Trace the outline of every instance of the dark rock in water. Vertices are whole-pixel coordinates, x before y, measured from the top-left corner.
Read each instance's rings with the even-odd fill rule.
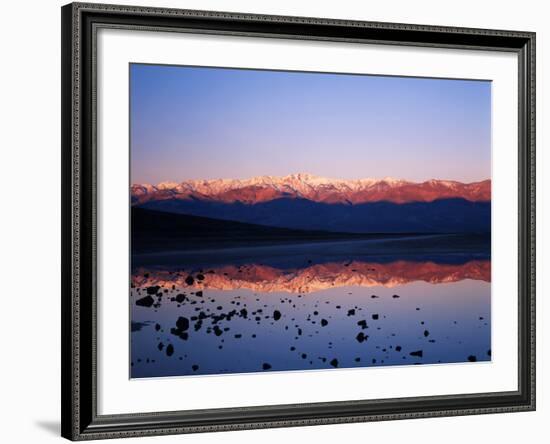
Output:
[[[379,315],[377,314],[373,314],[372,317],[373,320],[377,320],[379,319]]]
[[[200,273],[196,275],[197,280],[201,281],[205,279],[205,276],[202,274]]]
[[[171,356],[172,356],[174,352],[174,348],[172,344],[169,344],[166,348],[166,355],[170,357]]]
[[[410,355],[413,356],[421,358],[423,357],[423,351],[421,350],[416,351],[410,352]]]
[[[183,340],[187,340],[189,336],[188,333],[177,328],[171,328],[170,332],[174,335],[178,336],[179,338]]]
[[[330,361],[330,365],[336,368],[338,367],[338,360],[335,358]]]
[[[159,331],[161,329],[161,325],[157,323],[156,322],[155,329],[157,331]]]
[[[302,359],[306,359],[307,358],[307,354],[306,353],[302,353],[301,355]]]
[[[473,355],[469,355],[471,356],[467,356],[469,357],[467,358],[469,362],[475,362],[477,361],[477,357]]]
[[[158,347],[158,350],[161,351],[163,350],[164,346],[165,345],[161,342],[160,342],[157,347]]]
[[[199,366],[195,364],[193,366],[192,364],[192,369],[193,371],[197,371],[199,368]]]
[[[185,280],[186,284],[190,286],[194,284],[194,278],[190,275],[188,276],[187,276]]]
[[[160,289],[162,287],[158,286],[151,286],[147,288],[147,294],[149,295],[153,295],[157,293]]]
[[[181,303],[185,301],[186,297],[184,294],[181,293],[179,294],[175,297],[175,300],[179,303]]]
[[[398,346],[395,347],[395,350],[398,352],[402,350],[402,347],[398,345]]]
[[[360,357],[356,357],[355,360],[355,362],[360,362],[361,358],[360,360]]]
[[[424,330],[424,333],[423,333],[425,337],[428,337],[429,335],[429,331],[428,330]]]
[[[234,337],[238,339],[242,337],[242,334],[235,334]]]
[[[154,299],[149,295],[136,301],[136,305],[150,308],[149,307],[153,306],[154,302]]]
[[[263,363],[262,365],[262,369],[265,370],[267,370],[271,369],[272,366],[268,363]]]
[[[373,294],[372,296],[371,294],[371,298],[375,299],[373,298],[379,298],[379,296]]]
[[[400,298],[400,296],[396,294],[395,294],[391,297],[394,298]]]
[[[368,336],[363,333],[364,332],[359,332],[356,337],[356,340],[360,343],[362,343],[368,339]]]
[[[361,326],[363,330],[364,329],[368,328],[368,326],[366,320],[361,320],[357,322],[357,325]]]
[[[240,310],[240,315],[244,318],[246,318],[248,313],[246,309],[244,308]]]
[[[177,321],[176,320],[176,325],[179,330],[184,331],[188,330],[189,326],[189,320],[185,317],[179,317]]]
[[[328,325],[328,321],[326,319],[322,319],[321,322],[321,326],[323,326],[323,327],[327,325]]]
[[[290,351],[295,351],[296,349],[296,347],[292,346],[290,347]]]
[[[213,329],[214,333],[216,336],[220,336],[223,332],[223,330],[221,330],[219,326],[215,325]]]
[[[491,350],[490,349],[487,351],[487,355],[490,356],[491,356]]]
[[[195,292],[195,295],[199,297],[202,297],[203,295],[203,291],[199,290],[200,291]]]
[[[276,310],[275,310],[273,314],[274,321],[275,319],[276,321],[280,319],[281,318],[281,314],[280,311]]]
[[[355,315],[355,309],[349,309],[347,313],[347,316],[351,316]]]

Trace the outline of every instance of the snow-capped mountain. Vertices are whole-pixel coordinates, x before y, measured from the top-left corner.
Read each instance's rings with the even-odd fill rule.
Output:
[[[440,199],[459,198],[474,202],[486,202],[491,200],[491,180],[471,183],[443,180],[431,180],[419,183],[390,178],[376,179],[369,178],[353,180],[332,179],[301,173],[279,177],[273,176],[262,176],[245,179],[190,180],[179,183],[163,182],[155,186],[147,184],[136,184],[131,187],[132,203],[137,204],[162,200],[196,200],[213,202],[255,204],[283,198],[298,198],[320,203],[333,203],[358,204],[383,201],[401,204],[411,202],[430,202]]]

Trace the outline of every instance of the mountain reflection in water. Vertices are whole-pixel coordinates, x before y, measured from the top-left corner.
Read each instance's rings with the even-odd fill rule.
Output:
[[[150,264],[134,266],[131,278],[131,374],[132,378],[297,370],[484,361],[490,360],[490,282],[491,278],[490,259],[439,261],[398,260],[377,262],[353,259],[325,262],[305,261],[302,266],[282,266],[294,261],[249,261],[245,258],[234,261],[213,260],[198,267],[182,262],[160,261],[161,265]]]

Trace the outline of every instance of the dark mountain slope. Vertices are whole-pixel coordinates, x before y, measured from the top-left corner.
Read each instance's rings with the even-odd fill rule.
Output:
[[[368,239],[382,236],[376,235],[297,230],[264,226],[196,216],[170,213],[133,207],[131,212],[132,242],[132,252],[137,253],[172,250],[181,250],[188,249],[270,245],[274,244],[339,240]]]
[[[355,233],[489,233],[491,224],[491,202],[474,202],[463,199],[443,199],[430,202],[415,202],[400,204],[385,201],[360,204],[327,204],[304,199],[288,199],[284,198],[255,204],[227,203],[192,199],[188,200],[172,199],[146,202],[140,208],[228,220],[266,226],[292,229]]]

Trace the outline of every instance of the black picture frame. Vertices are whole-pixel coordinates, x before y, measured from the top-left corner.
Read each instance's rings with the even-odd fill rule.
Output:
[[[80,3],[73,3],[62,7],[62,80],[62,434],[66,439],[77,440],[293,426],[524,411],[535,410],[535,32],[526,32],[461,28],[314,18],[259,15]],[[518,391],[457,395],[336,402],[113,415],[103,416],[97,414],[96,347],[96,179],[95,38],[98,27],[198,32],[266,37],[319,40],[515,52],[519,63],[519,132],[518,147],[519,169],[519,228],[518,237],[519,253]]]

